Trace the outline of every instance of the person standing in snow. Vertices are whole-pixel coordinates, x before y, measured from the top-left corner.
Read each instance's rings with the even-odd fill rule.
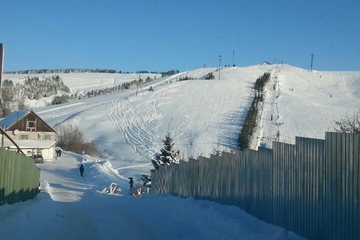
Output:
[[[59,157],[59,147],[55,147],[56,157]]]
[[[83,177],[84,169],[84,165],[81,163],[79,168],[81,177]]]
[[[60,147],[56,147],[55,149],[56,155],[57,157],[61,157],[62,149]]]
[[[129,182],[130,186],[130,190],[133,190],[134,189],[133,184],[133,178],[131,177],[129,177],[130,181]]]

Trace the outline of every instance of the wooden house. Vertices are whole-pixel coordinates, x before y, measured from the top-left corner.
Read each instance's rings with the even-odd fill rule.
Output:
[[[0,121],[0,127],[5,131],[7,136],[2,133],[1,140],[1,147],[11,151],[17,151],[17,145],[25,155],[30,156],[37,153],[42,154],[45,159],[53,158],[57,134],[55,130],[51,127],[35,113],[32,111],[24,110],[20,110],[11,113]],[[7,138],[10,136],[11,140]]]

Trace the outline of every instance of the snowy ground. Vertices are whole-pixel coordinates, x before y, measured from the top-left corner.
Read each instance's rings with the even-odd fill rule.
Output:
[[[128,196],[128,177],[134,177],[136,183],[140,181],[140,173],[149,174],[151,157],[162,147],[162,141],[168,131],[175,139],[175,148],[180,149],[182,158],[210,155],[218,150],[230,151],[236,141],[253,94],[252,88],[255,80],[266,72],[271,72],[271,80],[266,89],[266,98],[253,145],[254,149],[259,145],[270,147],[279,132],[280,141],[294,143],[296,136],[324,139],[324,131],[334,131],[334,122],[357,109],[360,104],[360,72],[313,72],[286,65],[261,65],[244,68],[233,67],[221,69],[221,81],[215,68],[205,68],[157,79],[139,89],[132,89],[114,94],[76,101],[65,104],[45,107],[46,100],[29,102],[36,113],[54,128],[68,124],[76,124],[83,132],[86,140],[95,142],[102,154],[95,159],[88,159],[85,164],[86,174],[84,178],[79,177],[77,168],[82,159],[81,155],[67,152],[58,160],[50,159],[40,166],[43,190],[36,199],[22,203],[0,207],[0,228],[5,230],[6,239],[194,239],[299,239],[284,230],[259,221],[237,208],[188,198],[184,199],[166,195],[144,195],[140,199]],[[110,87],[132,78],[127,75],[95,74],[73,74],[60,75],[71,91],[81,91],[96,87]],[[211,81],[201,80],[178,81],[181,76],[200,78],[212,71],[217,78]],[[113,181],[120,186],[118,195],[107,195],[100,192],[109,186]],[[5,80],[22,81],[20,75],[4,75]],[[147,91],[149,86],[153,86],[154,92]]]
[[[41,170],[41,191],[35,199],[20,203],[0,207],[0,219],[1,239],[12,240],[71,240],[84,239],[88,240],[113,239],[145,239],[154,240],[185,239],[190,240],[241,239],[300,240],[301,238],[283,229],[260,221],[234,206],[226,206],[210,202],[196,200],[192,198],[181,198],[168,195],[143,195],[137,198],[128,195],[128,185],[120,184],[120,190],[115,194],[107,194],[103,189],[109,186],[109,182],[116,181],[121,178],[108,162],[89,158],[84,162],[85,168],[85,177],[80,177],[78,167],[82,159],[81,155],[65,152],[62,157],[57,160],[50,160],[39,166]]]

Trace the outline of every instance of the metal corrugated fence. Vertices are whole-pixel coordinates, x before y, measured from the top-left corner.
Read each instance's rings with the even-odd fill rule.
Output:
[[[273,149],[260,148],[256,151],[251,150],[234,152],[236,154],[223,152],[220,156],[211,155],[210,158],[200,157],[196,160],[192,159],[168,166],[161,166],[159,171],[152,171],[152,193],[169,193],[183,197],[192,196],[199,199],[205,199],[227,204],[235,205],[262,220],[285,228],[309,239],[316,239],[337,240],[341,239],[354,240],[360,240],[360,134],[332,133],[326,132],[324,140],[296,137],[295,145],[273,142]]]
[[[40,170],[36,166],[32,159],[19,153],[15,152],[8,151],[0,148],[0,205],[13,203],[27,200],[33,198],[37,195],[39,187],[40,174]]]

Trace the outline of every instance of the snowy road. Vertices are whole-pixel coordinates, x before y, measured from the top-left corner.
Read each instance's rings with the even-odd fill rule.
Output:
[[[20,203],[0,207],[0,219],[1,239],[12,240],[76,240],[80,239],[93,240],[121,239],[142,240],[174,240],[181,239],[192,240],[245,239],[249,240],[266,239],[275,240],[302,239],[284,229],[264,223],[249,215],[237,207],[220,205],[212,202],[196,200],[192,198],[180,198],[168,195],[144,195],[138,198],[128,195],[128,182],[114,170],[109,162],[90,159],[84,162],[85,168],[85,176],[81,178],[77,167],[82,160],[81,156],[65,151],[60,159],[49,161],[39,165],[41,172],[41,186],[42,190],[35,199]],[[104,193],[104,189],[112,182],[118,183],[119,193],[111,195]]]

